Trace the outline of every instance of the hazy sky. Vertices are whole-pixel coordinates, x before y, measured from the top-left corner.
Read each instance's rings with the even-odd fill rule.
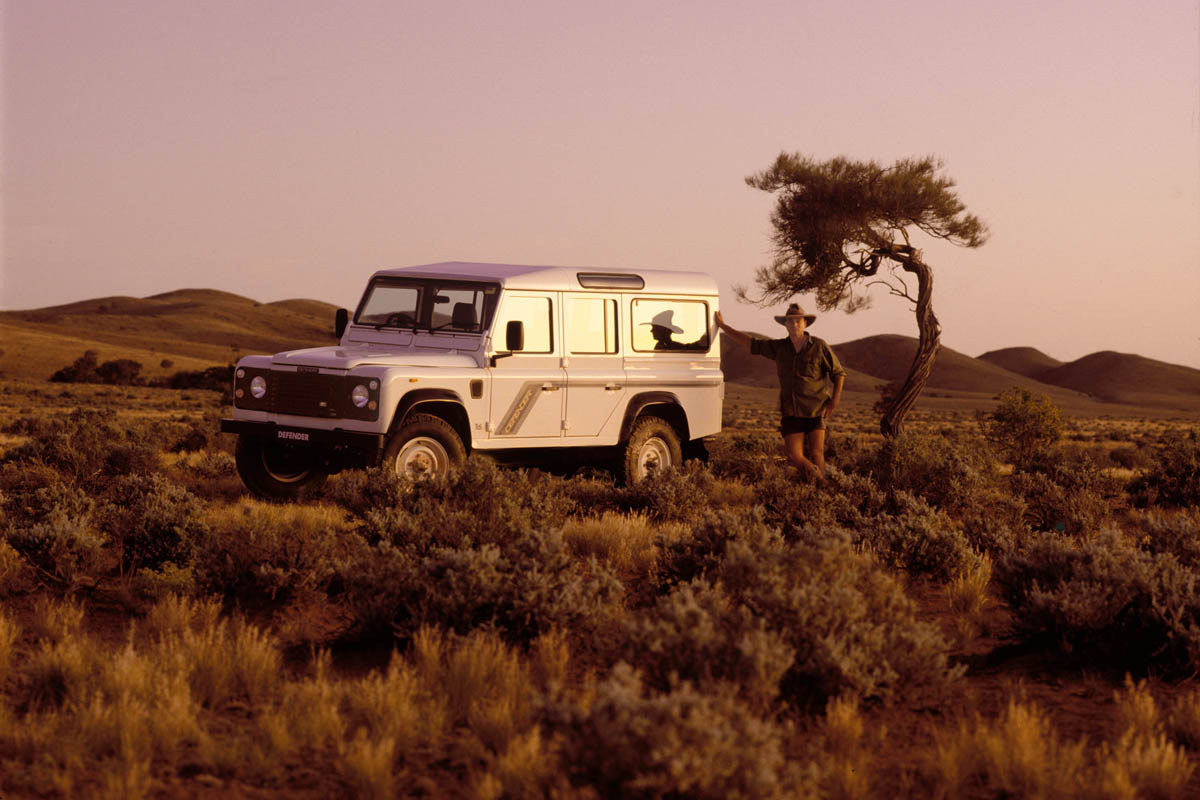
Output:
[[[771,196],[743,184],[782,150],[884,161],[930,153],[943,157],[966,205],[992,227],[992,239],[979,251],[929,245],[944,344],[968,354],[1027,344],[1065,361],[1105,348],[1200,367],[1200,4],[1193,0],[1054,2],[652,2],[328,2],[237,0],[3,0],[3,267],[0,308],[31,308],[108,295],[146,295],[189,286],[222,289],[266,301],[302,296],[352,306],[373,269],[449,260],[702,270],[718,276],[727,318],[738,327],[781,333],[766,310],[736,304],[731,289],[769,259]],[[917,334],[908,304],[879,290],[874,306],[853,315],[823,314],[812,331],[834,343],[877,333]]]

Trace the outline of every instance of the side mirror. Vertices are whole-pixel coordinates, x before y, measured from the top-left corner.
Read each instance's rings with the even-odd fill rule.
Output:
[[[339,308],[336,312],[335,317],[335,337],[340,340],[348,326],[349,320],[349,313],[347,309],[343,308]]]
[[[506,349],[511,352],[519,351],[524,349],[524,345],[523,322],[519,320],[510,320],[506,326],[506,335],[505,337]]]

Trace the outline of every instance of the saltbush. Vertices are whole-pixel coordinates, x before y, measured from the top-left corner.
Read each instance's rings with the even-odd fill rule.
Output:
[[[1130,520],[1131,526],[1138,537],[1138,544],[1148,552],[1157,554],[1168,553],[1174,556],[1181,564],[1192,569],[1200,570],[1200,509],[1186,509],[1169,511],[1160,509],[1152,509],[1133,513]]]
[[[405,638],[424,625],[442,626],[463,634],[479,626],[495,626],[511,641],[526,642],[555,627],[575,627],[597,620],[620,601],[624,589],[611,568],[591,558],[584,561],[574,557],[559,531],[538,529],[517,532],[498,543],[461,542],[456,547],[434,546],[425,551],[410,547],[402,548],[385,539],[347,559],[339,575],[361,635],[390,629]]]
[[[959,525],[943,512],[936,510],[920,499],[900,490],[891,496],[894,511],[863,519],[854,529],[854,542],[867,546],[883,561],[910,574],[945,581],[960,574],[979,560]]]
[[[37,568],[41,577],[48,577],[70,586],[85,578],[94,576],[102,567],[105,539],[92,522],[90,515],[78,515],[59,507],[53,507],[37,521],[16,525],[7,532],[7,542],[31,565]]]
[[[591,787],[602,797],[647,798],[779,798],[815,795],[816,786],[812,776],[789,763],[784,752],[785,728],[754,713],[731,689],[702,692],[685,682],[665,693],[644,687],[640,674],[622,662],[596,687],[594,700],[587,706],[565,701],[551,706],[547,712],[548,726],[557,735],[573,782]]]
[[[629,619],[624,625],[626,640],[624,655],[628,662],[638,665],[654,688],[666,690],[682,679],[703,688],[723,682],[736,686],[743,697],[761,706],[769,705],[778,695],[780,681],[795,660],[782,632],[768,630],[763,619],[757,618],[745,607],[736,603],[719,587],[698,578],[659,598],[655,606]]]
[[[152,472],[157,469],[159,461],[158,449],[143,430],[114,426],[111,416],[94,410],[78,410],[47,425],[37,427],[30,440],[6,453],[2,461],[20,464],[41,463],[54,468],[84,488],[102,490],[114,477]]]
[[[997,585],[1014,613],[1016,630],[1023,636],[1068,650],[1083,657],[1099,658],[1114,666],[1143,671],[1152,666],[1189,672],[1200,668],[1200,593],[1196,573],[1181,564],[1171,553],[1149,553],[1132,545],[1118,529],[1108,529],[1085,539],[1047,533],[1029,541],[1025,547],[998,557],[993,575]]]
[[[830,528],[810,527],[796,531],[796,540],[788,541],[765,525],[755,525],[727,537],[723,558],[708,570],[709,581],[722,584],[730,599],[763,620],[767,630],[779,633],[795,654],[795,661],[783,679],[783,695],[802,707],[817,707],[833,696],[847,694],[860,697],[886,699],[953,679],[959,672],[947,664],[946,643],[934,627],[917,619],[915,609],[898,584],[869,556],[855,551],[848,532]]]
[[[1021,465],[1058,442],[1063,433],[1063,422],[1061,413],[1057,406],[1045,396],[1023,389],[1015,387],[1000,393],[998,406],[988,414],[980,413],[978,419],[984,435],[1013,465]]]
[[[1200,507],[1200,437],[1196,430],[1192,430],[1187,435],[1156,447],[1151,465],[1144,475],[1133,482],[1129,488],[1135,503],[1141,506],[1163,505],[1181,507]]]
[[[123,569],[132,572],[141,567],[159,568],[169,562],[181,567],[189,563],[197,545],[207,532],[203,504],[197,497],[159,473],[127,476],[117,481],[110,492],[110,500],[100,512],[101,526],[120,547]]]
[[[908,491],[949,512],[960,512],[971,507],[979,495],[995,480],[996,462],[985,442],[976,438],[906,432],[898,436],[887,438],[876,448],[860,454],[854,465],[854,471],[869,476],[883,489]]]

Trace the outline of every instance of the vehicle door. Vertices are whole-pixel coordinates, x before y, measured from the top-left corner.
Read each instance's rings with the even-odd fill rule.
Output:
[[[561,343],[556,335],[557,293],[505,292],[501,297],[492,331],[491,353],[505,352],[505,332],[509,321],[518,320],[522,322],[524,333],[524,347],[511,355],[497,358],[489,369],[491,385],[490,397],[489,434],[492,439],[512,439],[524,446],[536,445],[533,439],[561,438],[565,403],[565,373],[562,367]]]
[[[600,434],[626,395],[623,358],[619,351],[618,330],[619,294],[564,293],[563,304],[567,386],[564,430],[566,437],[594,437]]]

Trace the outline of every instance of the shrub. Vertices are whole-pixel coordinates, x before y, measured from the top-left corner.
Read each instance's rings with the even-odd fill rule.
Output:
[[[31,440],[9,451],[2,461],[24,465],[39,463],[49,466],[63,473],[81,487],[88,489],[103,489],[114,477],[156,470],[158,463],[158,452],[144,433],[112,424],[111,416],[98,411],[79,410],[31,433]]]
[[[1046,396],[1015,387],[998,395],[998,406],[991,412],[986,414],[980,413],[978,419],[984,435],[1014,465],[1024,464],[1039,453],[1056,444],[1063,435],[1063,423],[1060,410]]]
[[[98,364],[98,350],[88,350],[70,366],[64,367],[53,374],[49,380],[53,382],[98,382],[96,371]]]
[[[962,573],[977,562],[978,558],[959,526],[944,513],[932,508],[924,502],[904,492],[896,492],[892,500],[896,513],[884,513],[864,519],[854,528],[854,539],[872,550],[886,563],[899,568],[910,574],[944,581]]]
[[[1150,553],[1170,553],[1182,564],[1193,569],[1200,569],[1200,509],[1184,509],[1176,511],[1150,510],[1131,514],[1131,523],[1139,534],[1139,544]]]
[[[550,728],[563,738],[562,749],[574,783],[590,786],[602,797],[654,798],[673,797],[708,798],[762,798],[814,796],[815,785],[787,763],[783,748],[785,732],[780,726],[757,716],[729,690],[703,694],[686,682],[666,693],[645,689],[640,676],[628,665],[620,664],[596,687],[595,698],[589,707],[564,702],[551,707],[548,713]]]
[[[624,656],[645,672],[652,686],[664,691],[681,679],[704,689],[722,681],[736,686],[743,697],[759,706],[769,705],[778,695],[780,681],[795,660],[782,632],[768,630],[763,620],[753,616],[747,608],[733,602],[723,590],[701,579],[697,579],[660,598],[655,606],[626,622]]]
[[[977,439],[959,439],[955,437],[907,432],[899,436],[887,438],[875,449],[861,454],[853,469],[872,478],[881,488],[908,491],[947,511],[962,511],[972,506],[981,492],[992,482],[996,473],[996,464],[985,443]]]
[[[443,626],[462,634],[486,624],[496,626],[511,640],[525,642],[548,630],[594,622],[606,609],[620,600],[624,589],[611,569],[593,559],[576,560],[559,531],[533,530],[515,534],[498,543],[475,544],[467,540],[457,547],[434,546],[423,552],[415,548],[401,549],[386,539],[350,558],[341,572],[347,598],[362,634],[392,627],[401,637],[410,635],[423,625]]]
[[[381,470],[369,471],[361,478],[352,478],[334,491],[333,497],[345,503],[362,518],[361,533],[371,542],[382,540],[423,551],[439,546],[453,547],[467,541],[479,544],[500,542],[533,527],[559,527],[576,505],[559,491],[560,482],[538,471],[503,470],[488,458],[474,456],[460,471],[444,482],[407,483],[399,481]],[[346,486],[362,485],[362,499],[346,497]]]
[[[1147,553],[1129,544],[1119,530],[1110,529],[1083,540],[1051,534],[1036,538],[1022,550],[1007,553],[996,561],[995,580],[1014,613],[1016,631],[1025,637],[1063,648],[1082,656],[1102,657],[1114,665],[1141,671],[1152,665],[1171,670],[1193,670],[1200,667],[1200,592],[1195,575],[1172,556]]]
[[[113,488],[111,499],[101,512],[102,526],[120,546],[123,564],[131,572],[141,567],[159,568],[168,561],[179,566],[188,564],[200,539],[208,530],[204,520],[204,508],[199,499],[161,474],[155,473],[147,475],[131,475],[119,480]]]
[[[1158,505],[1200,507],[1200,437],[1195,429],[1185,436],[1158,447],[1153,456],[1152,464],[1145,474],[1131,484],[1130,491],[1136,504],[1143,506]]]
[[[49,577],[70,586],[85,578],[95,576],[104,562],[103,547],[105,543],[104,537],[96,529],[89,516],[78,516],[60,508],[54,508],[39,521],[19,525],[8,532],[7,539],[12,548],[45,577]]]
[[[917,620],[914,607],[897,584],[868,556],[854,551],[847,534],[817,529],[807,531],[809,541],[785,542],[778,534],[760,529],[753,534],[728,541],[723,559],[710,578],[721,582],[733,599],[764,620],[768,630],[781,632],[797,657],[784,680],[784,694],[801,706],[821,707],[829,697],[842,694],[887,699],[955,678],[961,673],[947,664],[946,643],[933,625]]]
[[[210,512],[207,517],[208,530],[195,544],[194,570],[197,583],[206,591],[244,598],[287,599],[301,593],[326,589],[337,571],[339,562],[345,559],[354,548],[344,513],[339,509],[320,506],[280,506],[242,499],[239,503]]]
[[[1097,528],[1111,516],[1111,508],[1104,495],[1118,492],[1117,482],[1104,474],[1100,465],[1092,456],[1081,450],[1044,451],[1031,458],[1014,473],[1011,482],[1012,492],[1025,503],[1025,520],[1037,530],[1077,533]]]

